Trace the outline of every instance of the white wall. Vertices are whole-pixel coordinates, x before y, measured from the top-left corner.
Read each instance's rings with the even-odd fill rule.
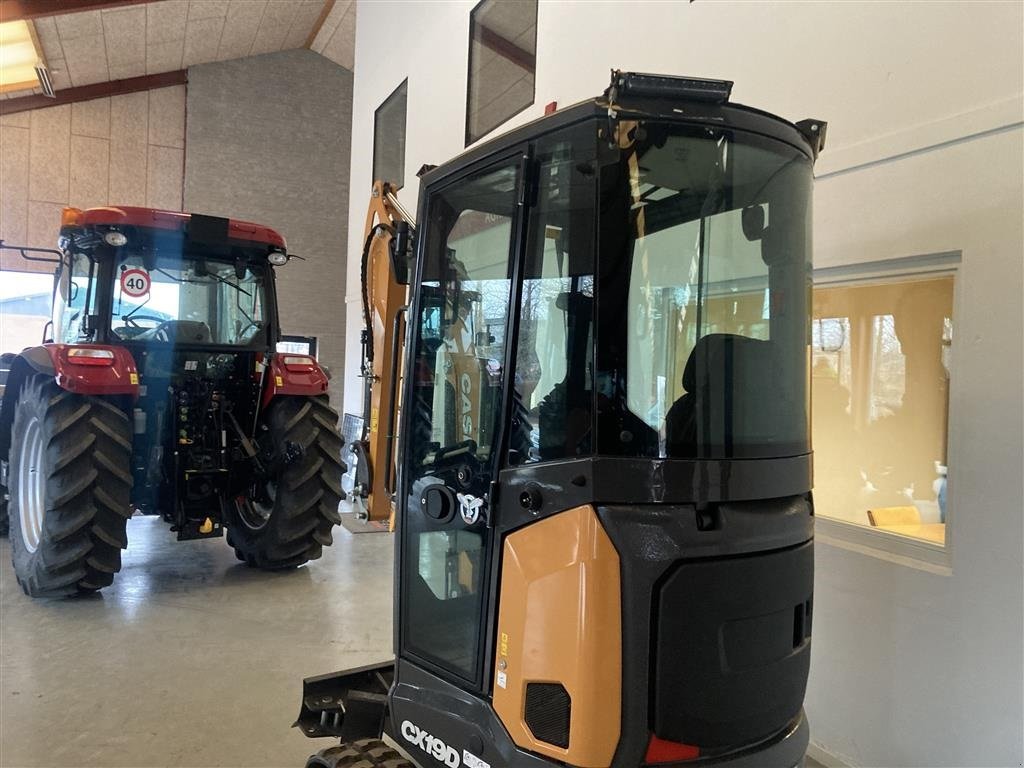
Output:
[[[814,658],[807,704],[815,743],[852,765],[1020,765],[1022,756],[1022,639],[1024,635],[1022,450],[1022,222],[1024,5],[1017,3],[734,3],[542,2],[538,14],[536,103],[499,130],[537,118],[549,100],[563,106],[603,91],[611,68],[734,79],[733,99],[794,119],[813,117],[829,121],[828,148],[818,163],[815,208],[815,255],[817,266],[835,266],[912,255],[961,250],[950,418],[952,575],[938,575],[824,544],[818,546]],[[373,111],[404,78],[409,78],[405,206],[416,207],[415,171],[424,163],[439,163],[463,150],[468,24],[472,2],[360,3],[357,24],[352,143],[346,410],[358,412],[359,255],[371,170]]]

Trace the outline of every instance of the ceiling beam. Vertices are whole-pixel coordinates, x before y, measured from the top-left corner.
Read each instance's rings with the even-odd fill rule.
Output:
[[[535,71],[536,63],[535,54],[521,48],[505,37],[476,21],[473,27],[473,34],[476,41],[523,69],[531,72]]]
[[[146,3],[152,0],[0,0],[0,22],[27,20],[49,16],[59,15],[83,11],[118,7]]]
[[[187,84],[187,70],[182,70],[98,83],[65,89],[56,92],[55,98],[50,98],[40,94],[6,99],[0,99],[0,116],[29,110],[79,102],[105,97],[183,84]]]
[[[305,42],[305,47],[311,49],[314,41],[333,9],[335,5],[336,0],[326,0],[321,12]]]

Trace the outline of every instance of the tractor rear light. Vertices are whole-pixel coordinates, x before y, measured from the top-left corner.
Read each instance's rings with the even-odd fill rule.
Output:
[[[105,366],[112,366],[114,362],[114,355],[113,351],[106,349],[99,349],[79,347],[74,347],[67,350],[66,356],[69,363],[80,365]]]
[[[119,247],[125,245],[127,242],[127,238],[124,233],[116,231],[109,231],[104,235],[104,239],[110,246]]]
[[[697,746],[661,739],[652,733],[644,761],[645,764],[673,763],[695,759],[700,756],[700,750]]]
[[[269,263],[275,266],[282,266],[286,264],[288,260],[288,257],[286,253],[278,251],[273,251],[269,253],[268,258]]]
[[[282,358],[282,363],[286,369],[294,371],[310,371],[316,368],[316,362],[313,358],[309,356],[289,355]]]

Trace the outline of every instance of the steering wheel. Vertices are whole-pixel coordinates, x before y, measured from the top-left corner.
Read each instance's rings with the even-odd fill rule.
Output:
[[[144,320],[161,324],[165,322],[165,318],[153,315],[139,314],[125,315],[121,318],[123,322],[133,324],[136,328],[139,324],[135,321]]]
[[[236,336],[237,341],[250,341],[263,327],[263,321],[251,321],[246,325],[240,329]],[[248,336],[250,329],[255,329],[251,336]]]

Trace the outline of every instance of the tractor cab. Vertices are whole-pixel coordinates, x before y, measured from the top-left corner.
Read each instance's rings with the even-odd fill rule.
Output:
[[[169,342],[179,344],[268,349],[278,329],[273,298],[273,266],[286,263],[288,256],[283,238],[269,228],[218,218],[124,207],[82,210],[64,209],[59,243],[63,254],[58,270],[53,322],[53,339],[67,343]]]

